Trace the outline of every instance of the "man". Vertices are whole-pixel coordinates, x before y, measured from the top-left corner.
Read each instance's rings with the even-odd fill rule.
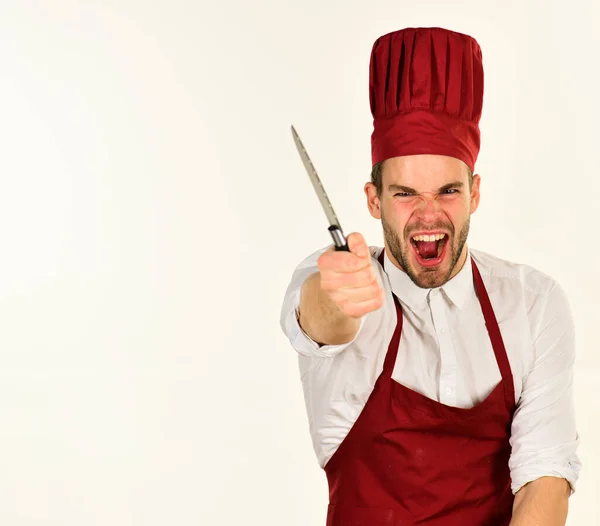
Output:
[[[470,218],[480,202],[480,176],[473,172],[480,145],[479,125],[483,98],[483,73],[481,49],[473,37],[439,28],[410,28],[381,36],[373,46],[370,67],[370,104],[374,119],[372,142],[372,178],[364,187],[370,214],[382,222],[385,248],[369,247],[358,232],[348,236],[350,252],[336,252],[331,246],[313,253],[296,268],[282,304],[281,325],[298,354],[313,445],[329,482],[328,526],[428,525],[433,526],[564,526],[569,502],[580,470],[572,393],[574,332],[569,305],[561,288],[552,278],[528,266],[509,262],[467,247]]]

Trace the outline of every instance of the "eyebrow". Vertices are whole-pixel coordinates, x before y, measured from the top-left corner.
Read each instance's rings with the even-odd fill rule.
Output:
[[[419,193],[415,189],[403,185],[391,184],[387,187],[390,192],[395,192],[399,191],[409,193]],[[449,189],[460,188],[464,187],[464,183],[460,181],[455,181],[442,186],[438,190],[438,192],[442,192]]]

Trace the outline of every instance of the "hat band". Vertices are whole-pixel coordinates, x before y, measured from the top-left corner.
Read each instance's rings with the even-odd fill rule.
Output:
[[[379,162],[393,157],[422,154],[431,154],[444,155],[460,159],[473,171],[480,146],[480,135],[479,128],[475,123],[466,121],[444,114],[422,110],[414,111],[404,114],[398,114],[391,117],[375,119],[371,141],[373,166]]]

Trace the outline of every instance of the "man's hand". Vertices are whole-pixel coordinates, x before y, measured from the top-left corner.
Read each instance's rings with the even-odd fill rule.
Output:
[[[320,272],[320,284],[322,289],[327,295],[340,309],[345,315],[354,318],[359,318],[370,312],[378,309],[383,305],[385,297],[384,292],[377,279],[376,273],[371,261],[369,248],[362,235],[358,233],[351,233],[347,239],[350,252],[342,251],[336,251],[332,248],[321,255],[318,260],[318,264]]]
[[[358,332],[362,316],[383,307],[385,294],[378,281],[375,269],[372,264],[369,248],[361,234],[353,233],[346,237],[350,251],[335,251],[334,247],[324,252],[318,259],[319,271],[308,277],[302,288],[299,309],[299,322],[304,331],[315,341],[323,345],[333,345],[346,343],[352,340]]]

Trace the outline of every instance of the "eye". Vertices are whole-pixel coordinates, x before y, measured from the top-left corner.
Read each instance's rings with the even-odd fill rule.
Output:
[[[399,192],[394,194],[395,197],[409,197],[414,195],[414,194],[407,192]]]

